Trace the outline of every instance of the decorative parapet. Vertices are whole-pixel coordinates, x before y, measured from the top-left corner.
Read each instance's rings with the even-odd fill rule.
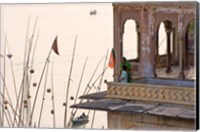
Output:
[[[106,97],[109,98],[122,99],[127,100],[146,101],[170,103],[180,104],[189,105],[195,105],[195,89],[192,87],[179,86],[163,85],[139,83],[128,83],[112,82],[108,82],[107,84],[108,88]]]

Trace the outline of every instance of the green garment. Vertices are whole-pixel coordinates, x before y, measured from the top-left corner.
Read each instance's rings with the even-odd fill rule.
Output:
[[[131,64],[127,61],[123,64],[121,63],[120,65],[121,71],[124,64],[126,66],[128,71],[132,70],[131,69]]]

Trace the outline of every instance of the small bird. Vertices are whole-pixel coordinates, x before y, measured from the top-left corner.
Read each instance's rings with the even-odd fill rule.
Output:
[[[98,12],[94,9],[95,10],[91,10],[90,13],[91,16],[94,15],[98,14],[96,13]]]

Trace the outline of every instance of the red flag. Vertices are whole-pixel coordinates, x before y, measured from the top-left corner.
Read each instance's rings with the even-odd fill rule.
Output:
[[[115,65],[115,53],[113,48],[110,55],[110,58],[108,66],[113,69]]]
[[[57,43],[57,35],[54,41],[52,46],[52,50],[58,55],[59,55]]]

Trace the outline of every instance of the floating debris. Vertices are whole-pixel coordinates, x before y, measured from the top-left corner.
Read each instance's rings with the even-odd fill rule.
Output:
[[[37,83],[33,83],[33,87],[36,87],[37,85]]]
[[[74,100],[74,97],[72,96],[69,98],[72,100]]]
[[[51,91],[51,89],[47,89],[47,92],[50,93]]]
[[[51,114],[54,114],[54,110],[51,110]]]
[[[7,54],[7,56],[10,60],[11,59],[13,55],[11,54]]]
[[[31,69],[30,72],[32,75],[34,73],[34,69]]]

